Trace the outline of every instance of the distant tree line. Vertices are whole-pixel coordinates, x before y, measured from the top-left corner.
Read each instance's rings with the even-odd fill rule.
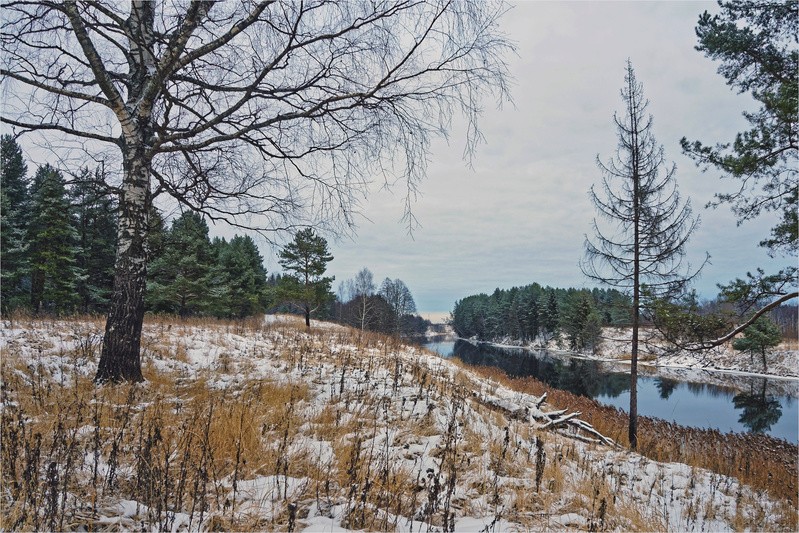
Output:
[[[455,331],[460,337],[490,341],[509,340],[527,343],[539,340],[546,342],[562,333],[568,343],[568,348],[576,350],[592,350],[597,346],[602,326],[627,326],[630,320],[630,299],[616,289],[586,289],[541,287],[537,282],[526,286],[507,289],[496,289],[491,295],[483,294],[472,295],[456,302],[452,315],[452,324]]]
[[[339,288],[339,295],[335,302],[333,312],[335,319],[340,322],[362,330],[378,332],[401,337],[422,336],[432,324],[416,314],[416,305],[410,290],[402,280],[385,278],[378,288],[375,284],[373,273],[365,266],[354,278],[343,282]]]
[[[364,268],[357,279],[345,281],[338,300],[330,289],[334,278],[324,274],[331,259],[326,240],[308,228],[299,231],[279,253],[279,261],[285,272],[269,275],[253,238],[237,235],[230,239],[209,237],[209,227],[201,214],[190,210],[167,223],[159,211],[151,206],[146,231],[147,265],[148,276],[145,303],[147,312],[222,318],[240,318],[266,312],[302,313],[310,324],[310,317],[333,319],[360,329],[405,336],[423,334],[430,323],[417,316],[415,303],[409,289],[400,279],[387,279],[375,288],[371,272]],[[31,179],[20,147],[12,136],[4,135],[1,140],[0,233],[2,240],[2,312],[5,316],[17,310],[58,315],[77,313],[107,313],[113,290],[117,238],[118,205],[116,191],[106,185],[102,166],[92,171],[86,167],[67,177],[49,164],[39,167]]]

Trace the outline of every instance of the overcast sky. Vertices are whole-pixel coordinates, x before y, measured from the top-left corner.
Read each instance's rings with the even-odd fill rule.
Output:
[[[594,164],[597,155],[606,160],[617,146],[611,115],[622,106],[620,97],[626,58],[630,58],[650,104],[656,140],[664,146],[667,160],[677,162],[677,179],[682,195],[690,198],[703,223],[689,244],[689,255],[699,264],[707,251],[713,257],[696,286],[704,297],[716,296],[716,283],[728,281],[760,266],[775,266],[757,243],[767,235],[773,219],[764,219],[737,227],[728,206],[705,210],[714,193],[735,185],[721,180],[716,172],[703,173],[680,152],[679,141],[682,136],[707,142],[728,141],[746,125],[740,111],[757,108],[750,96],[734,94],[716,72],[717,66],[696,50],[695,23],[703,10],[715,11],[716,3],[688,2],[519,2],[504,19],[504,30],[518,46],[518,57],[510,57],[514,104],[500,109],[487,100],[481,126],[487,142],[480,147],[472,171],[462,161],[464,133],[457,125],[448,143],[435,142],[428,173],[413,211],[422,226],[410,238],[402,222],[402,191],[376,193],[364,207],[365,220],[353,239],[330,243],[335,260],[329,265],[339,284],[366,265],[379,281],[386,277],[402,279],[411,289],[420,313],[450,312],[456,300],[471,294],[537,282],[543,285],[590,287],[578,266],[594,212],[586,191],[602,177]],[[266,259],[271,270],[279,270],[274,257]]]
[[[766,217],[737,227],[728,206],[704,209],[715,192],[734,189],[735,183],[720,180],[717,172],[702,173],[679,149],[681,136],[710,143],[729,141],[747,125],[740,112],[757,108],[750,96],[734,94],[716,72],[717,65],[696,51],[695,25],[700,12],[717,10],[714,2],[518,2],[503,19],[504,32],[516,43],[518,55],[507,58],[515,83],[511,90],[514,103],[498,110],[493,101],[485,101],[481,127],[487,143],[480,146],[471,170],[462,159],[466,129],[457,120],[448,142],[434,142],[427,174],[413,212],[421,225],[411,238],[402,222],[404,190],[378,191],[365,203],[357,234],[350,239],[330,240],[334,260],[329,267],[338,284],[368,266],[378,283],[386,277],[402,279],[411,290],[421,314],[450,312],[456,300],[472,294],[533,283],[563,287],[592,287],[579,268],[585,234],[590,232],[594,209],[587,195],[590,186],[602,179],[594,161],[598,155],[606,161],[616,148],[616,133],[611,119],[615,110],[623,108],[619,94],[624,78],[625,61],[630,58],[650,104],[656,140],[664,146],[667,160],[677,162],[677,179],[682,195],[690,198],[703,223],[689,244],[689,255],[699,264],[707,251],[712,257],[696,287],[704,298],[716,296],[716,283],[727,282],[760,266],[775,269],[789,260],[772,261],[757,243],[766,237],[775,219]],[[275,252],[256,235],[269,272],[280,271]],[[211,234],[229,236],[241,230],[211,226]]]

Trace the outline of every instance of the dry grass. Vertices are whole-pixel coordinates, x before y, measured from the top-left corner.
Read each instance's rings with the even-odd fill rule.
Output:
[[[742,433],[722,433],[712,430],[685,427],[658,419],[639,417],[638,452],[651,459],[663,462],[679,462],[736,478],[757,489],[766,490],[776,498],[790,503],[795,506],[797,502],[797,475],[799,471],[797,446],[762,434]],[[626,413],[618,409],[600,404],[592,399],[553,388],[533,378],[512,378],[492,366],[477,369],[480,374],[499,381],[515,390],[537,395],[547,393],[549,402],[560,407],[581,412],[581,417],[605,435],[628,447],[627,432],[629,419]]]
[[[456,517],[477,516],[508,520],[534,530],[553,526],[550,517],[572,511],[584,517],[592,530],[663,528],[663,522],[647,514],[648,504],[620,494],[618,478],[599,470],[587,457],[594,449],[501,415],[472,400],[472,391],[498,392],[502,385],[479,379],[463,367],[424,356],[414,357],[392,339],[342,328],[306,330],[301,322],[234,322],[147,317],[146,331],[145,384],[95,387],[90,378],[99,347],[92,333],[102,326],[96,321],[31,321],[26,346],[8,344],[2,360],[2,508],[0,527],[5,530],[150,529],[289,530],[300,528],[308,512],[339,513],[342,525],[351,529],[394,530],[415,520],[444,531],[453,529]],[[60,370],[43,363],[46,352],[57,348],[48,338],[47,328],[66,328],[78,343],[60,353]],[[550,391],[552,404],[588,412],[585,406]],[[251,496],[241,493],[246,483],[271,483],[268,491]],[[135,516],[123,516],[117,506],[122,499],[138,501]],[[736,526],[753,529],[757,523],[742,513],[734,518]],[[594,426],[611,435],[615,424],[601,425],[602,411],[595,411]],[[757,516],[757,499],[745,495],[743,506]],[[491,374],[516,388],[533,386]],[[791,509],[786,503],[784,528],[791,530]],[[197,350],[208,343],[214,345],[213,357]],[[264,364],[273,370],[269,375],[258,374]],[[104,517],[118,517],[115,523],[104,522]],[[659,448],[650,454],[666,456]],[[204,364],[190,367],[199,357]]]

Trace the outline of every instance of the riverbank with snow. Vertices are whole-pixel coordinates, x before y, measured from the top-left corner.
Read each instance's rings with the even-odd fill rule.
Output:
[[[705,373],[719,372],[731,375],[740,375],[792,380],[799,380],[799,352],[796,341],[783,343],[767,353],[767,369],[763,368],[762,359],[733,349],[730,343],[704,351],[677,351],[667,348],[665,344],[654,332],[642,330],[639,351],[639,366],[652,366],[667,372],[673,369],[685,375],[687,370],[701,371]],[[533,351],[545,350],[552,353],[593,360],[623,364],[630,364],[631,328],[603,328],[600,342],[592,352],[575,352],[563,348],[568,343],[562,338],[555,338],[543,343],[538,340],[526,344],[508,339],[488,343],[498,347],[523,348]],[[463,339],[474,343],[474,339]]]

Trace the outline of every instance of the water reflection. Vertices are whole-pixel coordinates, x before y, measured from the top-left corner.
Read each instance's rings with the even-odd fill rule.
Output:
[[[594,397],[601,395],[616,397],[630,388],[629,375],[608,373],[601,368],[601,363],[590,360],[557,357],[543,352],[534,356],[528,351],[522,349],[500,348],[487,345],[478,345],[459,340],[454,343],[453,354],[467,364],[498,367],[511,376],[520,377],[531,376],[551,386],[583,396]]]
[[[758,377],[736,377],[733,385],[719,385],[675,379],[659,374],[644,366],[638,380],[639,414],[667,419],[687,426],[716,428],[722,431],[747,431],[765,433],[796,443],[799,439],[799,408],[790,396],[770,394],[770,380]],[[629,405],[630,374],[622,372],[630,367],[542,352],[534,353],[523,349],[503,348],[483,344],[477,345],[461,340],[454,342],[426,346],[446,356],[453,355],[468,364],[498,367],[511,376],[522,377],[531,376],[553,387],[596,399],[602,403],[627,410]]]
[[[661,399],[667,400],[671,395],[677,386],[679,382],[675,380],[670,379],[661,377],[657,377],[655,380],[655,384],[659,392],[659,395]]]
[[[745,426],[751,431],[757,433],[767,432],[774,424],[778,422],[782,415],[782,410],[780,402],[775,397],[766,394],[766,378],[762,380],[762,388],[757,392],[741,393],[736,395],[733,399],[733,403],[736,409],[742,410],[738,421]]]

